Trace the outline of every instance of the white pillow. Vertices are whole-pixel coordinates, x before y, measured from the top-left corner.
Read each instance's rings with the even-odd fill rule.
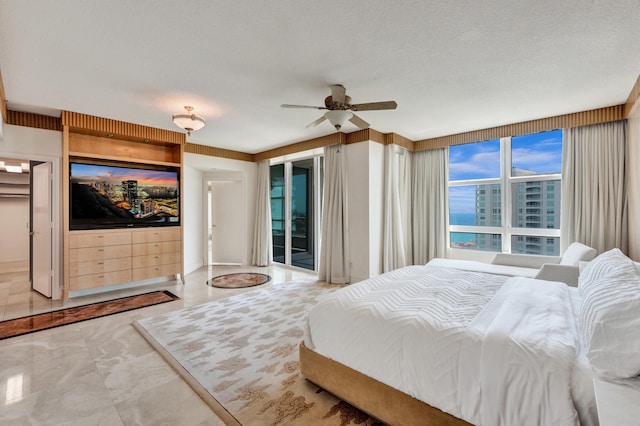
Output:
[[[592,286],[597,284],[602,278],[619,275],[623,271],[629,272],[628,265],[634,266],[634,262],[625,255],[619,249],[615,248],[600,255],[588,263],[580,273],[578,286],[580,294],[585,298],[585,294]],[[622,271],[617,270],[622,269]]]
[[[579,273],[583,273],[583,272],[588,264],[590,262],[586,261],[579,261],[578,263]]]
[[[579,291],[583,298],[580,313],[580,324],[589,359],[593,370],[600,377],[614,379],[635,377],[640,373],[640,276],[633,262],[618,249],[613,249],[599,256],[588,264],[579,278]]]
[[[563,265],[567,265],[578,266],[578,262],[583,261],[590,261],[595,258],[597,253],[596,249],[590,247],[578,242],[573,242],[565,251],[559,263]]]

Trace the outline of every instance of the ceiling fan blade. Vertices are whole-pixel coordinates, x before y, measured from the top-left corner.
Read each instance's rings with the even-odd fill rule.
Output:
[[[365,129],[369,127],[371,125],[359,117],[354,114],[353,114],[349,121],[361,129]]]
[[[328,109],[324,106],[314,106],[302,105],[282,104],[281,107],[284,108],[299,108],[318,109]]]
[[[396,109],[397,105],[396,101],[386,101],[382,102],[376,102],[360,104],[352,104],[350,109],[353,111],[360,111],[379,110],[383,110]]]
[[[331,93],[332,101],[334,102],[341,103],[345,103],[346,95],[346,90],[344,86],[339,84],[337,85],[333,85],[329,86],[331,89]]]
[[[306,128],[314,127],[326,120],[326,118],[323,114],[323,116],[306,126]]]

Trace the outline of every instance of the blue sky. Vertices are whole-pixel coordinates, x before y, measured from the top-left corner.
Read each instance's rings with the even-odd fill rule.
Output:
[[[562,142],[562,130],[551,131],[522,136],[512,138],[512,165],[516,167],[531,170],[538,174],[547,173],[557,173],[561,171]],[[491,178],[500,177],[500,146],[499,139],[485,142],[460,145],[450,147],[450,180],[457,180]]]

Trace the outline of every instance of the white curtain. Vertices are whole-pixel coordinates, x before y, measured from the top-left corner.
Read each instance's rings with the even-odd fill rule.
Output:
[[[347,188],[346,161],[344,148],[339,145],[324,147],[324,188],[322,214],[322,232],[319,271],[319,281],[344,284],[350,282],[350,272],[349,267],[350,263],[347,218]]]
[[[425,264],[434,257],[447,257],[448,249],[447,245],[448,201],[448,175],[449,153],[448,148],[438,149],[414,152],[413,157],[412,185],[413,191],[413,219],[412,223],[413,233],[413,264]]]
[[[411,157],[409,151],[397,145],[390,144],[385,146],[385,187],[384,210],[383,241],[383,272],[389,271],[412,264],[411,199]]]
[[[254,229],[254,237],[252,257],[252,265],[261,266],[269,266],[272,262],[272,237],[271,220],[270,179],[270,167],[268,159],[258,163],[255,216]]]
[[[626,252],[628,247],[627,218],[627,187],[625,178],[626,122],[622,121],[567,129],[564,131],[561,224],[562,234],[561,243],[563,252],[571,242],[577,241],[595,248],[601,253],[612,248],[617,247]]]

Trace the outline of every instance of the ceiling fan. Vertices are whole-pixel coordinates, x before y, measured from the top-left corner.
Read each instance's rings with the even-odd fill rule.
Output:
[[[336,130],[340,130],[344,123],[348,120],[359,128],[364,129],[369,128],[369,123],[356,115],[351,111],[360,111],[383,110],[395,109],[398,104],[394,101],[389,101],[355,104],[350,104],[351,98],[346,95],[346,90],[344,86],[340,84],[330,85],[331,95],[324,99],[325,106],[314,106],[300,105],[282,104],[281,107],[286,108],[307,108],[323,110],[328,110],[323,116],[306,126],[307,128],[316,126],[326,120],[329,120]]]

